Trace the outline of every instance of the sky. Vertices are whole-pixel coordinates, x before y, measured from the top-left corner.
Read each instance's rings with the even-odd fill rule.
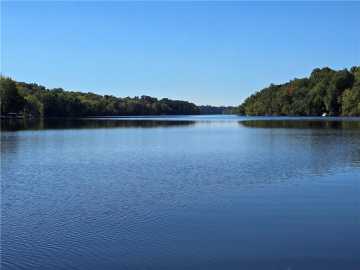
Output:
[[[130,2],[70,1],[60,2],[2,1],[1,6],[1,73],[19,81],[34,82],[50,88],[61,87],[65,89],[114,95],[119,97],[147,95],[192,101],[199,105],[238,105],[249,95],[273,83],[283,83],[291,79],[308,76],[314,68],[327,66],[338,70],[360,64],[360,2],[165,2]]]

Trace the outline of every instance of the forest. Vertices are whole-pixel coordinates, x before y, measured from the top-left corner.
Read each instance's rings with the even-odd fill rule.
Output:
[[[320,69],[318,68],[313,70],[309,78],[294,79],[286,83],[277,85],[273,84],[266,88],[250,96],[239,106],[233,111],[237,114],[255,116],[267,115],[272,116],[319,116],[325,114],[331,116],[360,116],[360,66],[355,66],[348,70],[347,69],[336,71],[327,67]]]
[[[235,108],[236,107],[228,106],[217,106],[205,105],[202,105],[198,106],[201,114],[205,115],[216,114],[232,114],[232,112]]]
[[[42,117],[69,117],[102,116],[154,115],[181,115],[204,114],[226,114],[230,113],[253,116],[318,116],[322,115],[335,116],[360,116],[360,66],[354,66],[349,70],[345,69],[337,71],[327,67],[314,69],[308,78],[296,78],[286,83],[277,85],[273,84],[247,98],[242,104],[237,107],[198,106],[190,102],[164,98],[160,99],[144,95],[140,97],[128,97],[122,98],[109,95],[100,95],[93,93],[66,91],[62,88],[48,89],[43,86],[33,83],[18,82],[1,75],[0,80],[1,115],[6,116],[10,114],[19,114],[29,117],[37,118]]]
[[[92,93],[84,93],[80,92],[66,91],[62,88],[48,89],[43,86],[32,83],[17,82],[9,78],[2,76],[0,80],[1,114],[3,116],[11,114],[21,114],[27,117],[31,117],[35,118],[42,117],[81,117],[85,116],[148,115],[172,115],[179,114],[184,115],[199,114],[200,110],[195,104],[185,101],[166,99],[168,98],[159,99],[148,96],[119,98],[111,95],[100,95]]]

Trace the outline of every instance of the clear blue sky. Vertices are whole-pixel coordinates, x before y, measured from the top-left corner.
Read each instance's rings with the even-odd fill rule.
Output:
[[[63,2],[2,2],[1,21],[1,73],[17,80],[42,84],[50,88],[59,87],[69,90],[91,91],[118,96],[148,95],[189,100],[199,104],[236,105],[253,92],[274,83],[281,83],[297,77],[307,76],[313,68],[328,66],[335,69],[349,68],[360,63],[360,2],[317,2],[265,2],[259,3],[231,2]]]

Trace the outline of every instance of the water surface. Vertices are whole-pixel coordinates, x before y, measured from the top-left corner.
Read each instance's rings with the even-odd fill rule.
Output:
[[[360,269],[360,120],[355,118],[251,118],[232,116],[162,116],[158,117],[141,117],[30,121],[3,121],[1,136],[1,164],[2,226],[1,237],[2,269],[241,269]]]

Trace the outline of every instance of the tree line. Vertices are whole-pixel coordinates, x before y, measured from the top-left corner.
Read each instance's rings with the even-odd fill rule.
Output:
[[[360,116],[360,66],[355,66],[348,70],[347,69],[336,71],[327,67],[320,69],[318,68],[313,70],[309,78],[294,79],[284,84],[277,85],[273,84],[266,88],[250,96],[239,106],[233,112],[238,114],[258,116],[261,115],[317,116],[325,114],[332,116]]]
[[[235,108],[236,107],[228,106],[217,106],[205,105],[202,105],[198,106],[201,114],[207,115],[212,114],[232,114],[232,112]]]
[[[89,93],[66,91],[61,88],[49,89],[37,84],[31,83],[17,82],[8,77],[0,76],[1,115],[5,116],[10,114],[19,113],[32,117],[71,117],[94,116],[139,115],[172,115],[179,114],[183,115],[200,114],[200,109],[194,104],[186,101],[166,99],[168,98],[159,99],[148,96],[119,98],[111,95],[100,95],[88,92]]]
[[[180,115],[203,114],[224,114],[234,113],[244,115],[264,115],[317,116],[325,114],[332,116],[360,116],[360,66],[354,66],[349,70],[345,69],[336,71],[327,67],[314,69],[308,78],[295,79],[283,84],[276,85],[272,84],[268,87],[250,96],[238,107],[232,107],[198,106],[190,102],[165,98],[161,99],[144,95],[140,97],[129,97],[121,98],[110,95],[100,95],[93,93],[66,91],[62,88],[48,89],[38,84],[19,82],[3,76],[0,77],[1,116],[13,113],[21,113],[26,116],[35,117],[64,117],[142,115]]]

